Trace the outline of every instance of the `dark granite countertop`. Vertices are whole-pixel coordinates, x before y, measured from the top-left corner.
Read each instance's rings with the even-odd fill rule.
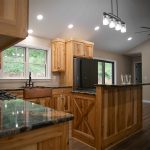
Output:
[[[96,90],[92,89],[94,90],[81,89],[83,90],[79,89],[81,90],[73,90],[72,93],[86,94],[92,95],[96,95]]]
[[[116,87],[119,86],[119,87],[132,86],[143,86],[150,85],[150,83],[140,83],[134,84],[136,83],[133,83],[129,84],[109,84],[111,85],[105,84],[97,84],[94,86],[103,86],[107,87],[105,86],[110,87],[114,87],[112,86]]]
[[[51,88],[53,89],[60,88],[72,88],[72,86],[65,86],[62,85],[58,86],[35,86],[30,88]],[[9,88],[11,89],[5,88],[0,88],[0,90],[10,91],[15,90],[15,91],[19,90],[23,90],[24,88],[28,88],[30,87],[22,87],[18,88],[11,88],[13,89]]]
[[[43,127],[52,125],[57,124],[68,121],[73,119],[73,115],[71,114],[60,111],[57,111],[53,109],[39,105],[26,101],[19,99],[15,99],[13,100],[0,100],[0,138],[3,137],[4,137],[17,134],[22,132],[26,132],[27,131],[32,130]]]

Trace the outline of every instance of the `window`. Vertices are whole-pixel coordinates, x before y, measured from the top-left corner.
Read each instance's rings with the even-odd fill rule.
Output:
[[[29,72],[31,72],[32,78],[35,79],[43,79],[48,77],[47,68],[48,68],[47,57],[47,50],[37,49],[33,48],[21,47],[12,47],[7,49],[2,52],[2,61],[3,59],[2,66],[2,72],[1,76],[2,78],[11,79],[21,79],[28,78],[29,74]]]
[[[111,62],[102,60],[98,60],[98,84],[114,84],[114,62]]]

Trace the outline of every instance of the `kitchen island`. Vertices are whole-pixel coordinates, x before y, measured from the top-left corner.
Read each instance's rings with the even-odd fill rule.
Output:
[[[26,101],[19,99],[12,99],[8,100],[0,100],[0,149],[3,150],[67,150],[68,148],[68,136],[69,129],[68,127],[69,121],[73,119],[73,115],[71,114],[60,111],[56,111],[56,110]]]
[[[134,134],[142,129],[142,86],[146,85],[150,85],[149,83],[145,84],[140,84],[118,85],[96,85],[96,93],[89,93],[82,91],[75,91],[72,95],[74,120],[73,121],[72,132],[72,136],[77,139],[89,145],[97,150],[103,150],[113,145],[118,143],[129,136]]]

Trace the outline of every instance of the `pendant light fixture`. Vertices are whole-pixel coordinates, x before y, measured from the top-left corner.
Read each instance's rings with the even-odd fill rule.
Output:
[[[111,13],[108,13],[104,12],[103,15],[103,25],[107,25],[111,28],[113,28],[117,31],[121,31],[121,33],[125,33],[126,31],[126,26],[125,22],[121,20],[122,19],[118,17],[118,0],[116,0],[116,7],[117,11],[116,9],[117,14],[116,16],[113,12],[113,0],[111,0]]]

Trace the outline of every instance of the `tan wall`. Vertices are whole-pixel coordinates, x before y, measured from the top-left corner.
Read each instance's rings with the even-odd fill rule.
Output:
[[[142,82],[145,83],[150,83],[150,40],[148,40],[130,51],[129,50],[129,54],[137,53],[141,53],[142,57]],[[144,86],[143,89],[143,99],[148,100],[150,100],[150,86]]]
[[[121,83],[121,74],[132,74],[131,69],[132,71],[132,61],[131,57],[123,55],[116,53],[109,52],[100,50],[94,50],[94,57],[97,58],[102,59],[111,60],[116,62],[116,83],[119,84]]]

